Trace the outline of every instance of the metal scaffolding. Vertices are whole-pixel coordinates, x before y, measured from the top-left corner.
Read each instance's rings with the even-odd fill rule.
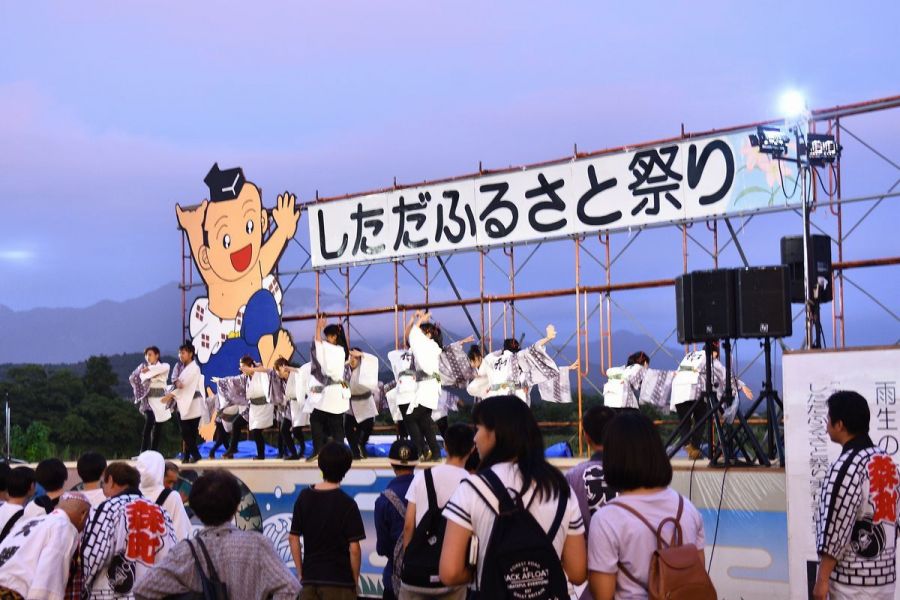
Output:
[[[312,322],[318,314],[343,319],[348,336],[377,354],[382,352],[365,338],[373,332],[356,324],[361,317],[392,319],[394,347],[400,347],[404,322],[412,310],[463,311],[453,316],[465,327],[471,327],[483,350],[489,353],[505,339],[526,331],[542,337],[543,329],[519,306],[524,302],[539,311],[542,300],[570,298],[574,301],[574,327],[559,327],[561,336],[547,348],[561,362],[579,362],[575,391],[580,416],[584,394],[599,393],[606,370],[613,365],[613,317],[621,319],[654,341],[651,358],[661,352],[678,360],[667,347],[676,333],[673,326],[665,336],[646,324],[648,311],[634,309],[638,292],[650,304],[674,311],[672,287],[677,273],[700,268],[761,264],[748,258],[741,240],[756,235],[775,248],[781,236],[798,232],[800,208],[790,208],[737,218],[720,217],[701,222],[662,225],[489,250],[484,249],[376,264],[312,270],[308,245],[296,238],[307,235],[303,226],[279,265],[279,277],[286,294],[297,281],[314,281],[313,311],[305,312],[284,311],[282,322],[296,325]],[[846,272],[900,265],[898,246],[887,240],[877,256],[855,256],[847,245],[848,238],[873,221],[872,213],[899,196],[900,174],[887,190],[844,198],[844,158],[823,174],[812,170],[812,228],[833,238],[831,346],[847,346],[845,291],[851,289],[875,305],[896,333],[896,343],[900,343],[900,320],[896,297],[881,297]],[[835,134],[838,143],[852,144],[854,159],[874,158],[900,172],[900,158],[894,160],[847,127],[847,122],[866,114],[897,119],[900,95],[811,112],[810,130]],[[182,235],[182,321],[184,337],[188,336],[190,290],[204,284],[195,279],[189,245]],[[642,244],[655,250],[655,257],[641,272],[656,278],[632,279],[612,273],[617,264],[632,256]],[[731,132],[781,121],[768,121],[696,133],[683,131],[676,137],[626,147],[630,149]],[[538,253],[554,257],[554,268],[538,271],[531,259]],[[622,146],[589,153],[574,152],[575,159],[624,151]],[[738,377],[763,356],[761,351],[735,371]],[[314,200],[324,202],[357,196],[363,193]],[[858,213],[864,207],[862,214],[848,223],[848,212]],[[359,287],[362,282],[375,282],[376,288]],[[389,190],[411,187],[395,183]],[[499,173],[479,168],[479,174]],[[579,426],[579,454],[583,444]],[[448,286],[434,285],[439,278]],[[890,274],[880,280],[892,281]]]

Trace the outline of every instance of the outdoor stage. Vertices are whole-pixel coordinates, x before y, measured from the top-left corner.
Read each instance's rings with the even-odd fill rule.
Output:
[[[674,487],[697,506],[704,518],[707,560],[712,562],[711,575],[721,598],[780,600],[788,598],[787,527],[785,481],[784,468],[744,468],[710,469],[705,461],[674,460]],[[299,461],[234,459],[230,460],[206,460],[184,467],[198,472],[210,468],[227,468],[243,481],[247,489],[239,514],[240,527],[260,529],[272,541],[277,551],[290,567],[291,563],[288,539],[293,503],[300,489],[322,480],[316,464]],[[380,596],[381,574],[386,559],[375,554],[374,502],[393,476],[387,459],[373,458],[355,462],[343,483],[343,489],[355,499],[362,513],[367,536],[362,543],[363,558],[360,590],[366,595]],[[582,459],[552,459],[552,463],[564,471]],[[72,483],[78,480],[73,463],[69,463]]]

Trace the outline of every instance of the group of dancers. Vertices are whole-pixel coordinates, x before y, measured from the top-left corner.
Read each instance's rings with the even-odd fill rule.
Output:
[[[700,448],[704,432],[695,426],[709,408],[698,402],[705,388],[707,363],[705,348],[685,354],[676,371],[651,369],[649,356],[643,351],[635,352],[628,357],[626,365],[609,369],[603,391],[604,405],[617,409],[636,409],[643,404],[653,405],[664,411],[671,411],[677,414],[680,425],[677,437],[683,439],[693,432],[684,447],[689,457],[694,460],[703,455]],[[727,392],[727,370],[719,358],[719,341],[713,341],[711,345],[712,385],[716,400],[722,400]],[[741,390],[747,398],[753,399],[753,393],[744,382],[732,375],[730,388],[735,391]],[[726,421],[733,420],[740,403],[734,400],[729,406],[724,416]]]
[[[250,356],[243,356],[236,367],[238,375],[205,379],[189,342],[181,346],[176,368],[161,362],[158,347],[147,347],[143,362],[130,375],[135,402],[145,417],[141,451],[159,448],[161,425],[178,413],[183,446],[183,462],[192,463],[202,459],[197,445],[199,424],[216,423],[209,458],[213,458],[220,447],[227,446],[222,458],[233,458],[246,427],[256,445],[256,461],[265,459],[264,431],[274,427],[278,433],[278,457],[296,461],[304,455],[306,427],[311,433],[313,450],[307,461],[314,461],[327,440],[347,441],[355,459],[367,457],[366,446],[377,416],[387,410],[401,437],[409,437],[425,461],[441,456],[435,430],[446,430],[448,413],[459,409],[463,389],[477,400],[498,395],[514,395],[529,404],[532,388],[547,402],[571,402],[568,371],[578,365],[558,366],[545,347],[557,335],[553,325],[547,327],[545,337],[523,349],[517,339],[505,339],[502,349],[483,356],[479,345],[464,346],[475,338],[471,337],[444,346],[442,331],[427,312],[417,311],[405,325],[405,347],[388,353],[387,358],[394,381],[379,382],[379,357],[348,345],[343,326],[318,318],[308,362],[297,367],[286,357],[276,357],[271,367],[258,363]]]
[[[553,325],[547,327],[545,337],[523,349],[518,339],[505,339],[502,349],[483,356],[479,345],[470,337],[445,345],[441,329],[427,312],[417,311],[404,326],[405,347],[388,353],[387,357],[393,381],[379,382],[379,357],[348,345],[343,326],[318,318],[308,362],[297,367],[286,357],[277,357],[269,368],[243,355],[234,376],[204,378],[190,342],[181,345],[175,368],[161,361],[157,346],[146,348],[143,361],[130,376],[135,402],[145,417],[141,451],[159,448],[161,426],[177,412],[183,444],[183,462],[192,463],[202,459],[198,446],[200,423],[216,422],[209,459],[224,445],[223,459],[233,458],[246,429],[255,443],[258,461],[265,459],[265,430],[277,429],[279,459],[298,460],[305,454],[305,429],[311,433],[313,451],[307,460],[314,461],[327,440],[347,441],[355,460],[367,457],[366,446],[379,413],[388,412],[401,437],[412,439],[424,461],[441,456],[436,433],[446,430],[449,413],[462,405],[462,389],[477,400],[498,395],[515,395],[528,405],[533,387],[545,402],[570,402],[569,371],[578,365],[558,366],[545,347],[556,335]],[[684,435],[688,434],[707,409],[697,402],[705,387],[706,353],[703,349],[686,354],[676,371],[650,369],[650,357],[643,351],[630,355],[625,366],[609,368],[603,391],[605,405],[617,409],[636,408],[645,403],[676,412]],[[713,389],[719,399],[726,391],[726,370],[718,355],[718,343],[712,344]],[[691,458],[699,458],[702,431],[695,431],[685,448]],[[750,389],[735,377],[731,387],[752,398]]]

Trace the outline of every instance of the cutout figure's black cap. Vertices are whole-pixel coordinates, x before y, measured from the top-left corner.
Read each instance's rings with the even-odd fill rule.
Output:
[[[246,181],[242,169],[239,167],[231,169],[221,170],[216,162],[212,167],[206,176],[204,182],[209,188],[209,200],[212,202],[236,199],[239,195],[243,186]]]

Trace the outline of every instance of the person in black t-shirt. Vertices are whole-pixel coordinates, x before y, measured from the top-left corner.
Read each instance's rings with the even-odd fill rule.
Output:
[[[355,501],[340,488],[340,483],[351,467],[352,457],[348,448],[342,444],[332,441],[323,446],[318,455],[318,465],[323,474],[324,481],[302,491],[295,502],[289,540],[291,551],[298,577],[303,585],[301,599],[338,600],[355,599],[361,563],[360,541],[366,537],[360,513]],[[305,551],[301,557],[301,535],[305,545]]]

